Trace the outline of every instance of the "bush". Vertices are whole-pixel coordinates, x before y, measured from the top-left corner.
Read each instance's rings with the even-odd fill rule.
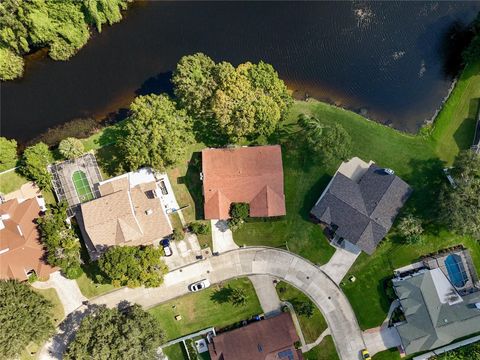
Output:
[[[27,148],[26,149],[23,154],[20,167],[20,172],[29,179],[35,182],[41,189],[50,189],[51,185],[51,175],[47,169],[47,165],[53,161],[53,157],[47,145],[41,142]]]
[[[232,231],[235,231],[242,227],[245,222],[245,219],[248,218],[249,214],[249,204],[247,203],[232,203],[230,209],[230,214],[231,218],[229,221],[229,226]]]
[[[209,230],[208,225],[204,223],[198,222],[193,222],[189,224],[190,230],[194,233],[198,235],[203,235],[208,234]]]
[[[410,214],[408,214],[401,219],[397,227],[399,233],[406,243],[412,244],[417,243],[421,240],[421,234],[423,233],[423,229],[421,220],[417,218]]]
[[[185,237],[185,233],[183,229],[184,228],[175,228],[173,231],[172,236],[172,240],[175,241],[179,241],[184,239]]]
[[[59,145],[59,153],[67,159],[73,159],[82,155],[85,151],[83,143],[78,139],[71,137],[69,137],[62,140]]]
[[[79,264],[75,264],[75,265],[69,267],[64,271],[65,275],[68,279],[73,279],[71,280],[78,279],[83,273],[83,271],[80,265]]]
[[[4,137],[0,137],[0,171],[4,171],[12,168],[16,166],[17,158],[17,142],[14,140],[9,140]]]

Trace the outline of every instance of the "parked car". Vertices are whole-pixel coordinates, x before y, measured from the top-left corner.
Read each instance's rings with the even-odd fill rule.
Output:
[[[389,168],[385,168],[383,169],[386,174],[390,175],[394,175],[394,170],[393,170]]]
[[[209,280],[208,279],[204,279],[189,285],[188,289],[192,292],[197,292],[206,288],[210,287],[211,284]]]
[[[168,239],[165,239],[161,241],[161,244],[163,247],[164,252],[167,257],[171,256],[173,253]]]
[[[363,349],[362,352],[362,359],[366,360],[370,360],[372,359],[367,349]]]

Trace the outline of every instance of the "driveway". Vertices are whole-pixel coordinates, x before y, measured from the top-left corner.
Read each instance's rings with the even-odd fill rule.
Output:
[[[254,275],[249,277],[255,289],[258,298],[264,313],[266,317],[274,316],[280,313],[281,311],[282,304],[278,296],[275,286],[273,282],[276,278],[266,275]]]
[[[229,250],[237,249],[238,245],[234,242],[232,232],[228,227],[228,222],[225,220],[211,220],[212,238],[213,247],[212,251],[215,252],[222,253]]]
[[[369,329],[363,332],[363,336],[366,346],[372,356],[377,353],[388,349],[397,347],[401,345],[401,341],[399,335],[397,331],[394,327],[386,327],[382,326],[377,328]]]
[[[94,304],[105,304],[112,307],[123,301],[139,304],[147,308],[188,293],[187,285],[199,279],[208,278],[213,284],[234,278],[255,275],[269,275],[283,280],[293,285],[309,296],[323,314],[328,324],[340,358],[344,360],[360,360],[360,352],[365,346],[362,335],[354,313],[346,297],[337,285],[318,267],[297,255],[283,250],[263,247],[246,247],[225,252],[217,256],[212,256],[166,274],[163,286],[156,288],[138,288],[134,289],[124,288],[111,292],[90,300]]]
[[[342,247],[335,246],[336,250],[334,254],[331,258],[328,263],[322,266],[321,269],[337,284],[339,284],[348,272],[351,267],[360,254],[361,252],[359,248],[354,245],[349,243],[344,243],[346,244]]]

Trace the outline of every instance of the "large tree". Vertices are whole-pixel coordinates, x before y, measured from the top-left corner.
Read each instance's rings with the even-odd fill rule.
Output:
[[[26,346],[31,342],[40,343],[50,337],[54,333],[54,328],[52,310],[53,305],[46,298],[32,290],[28,284],[19,282],[15,280],[0,280],[0,358],[5,359],[13,358],[19,355]]]
[[[47,145],[42,142],[40,142],[32,146],[26,148],[22,157],[20,171],[29,179],[36,182],[38,186],[44,189],[49,189],[51,186],[51,175],[47,169],[47,165],[53,161],[53,157]]]
[[[131,170],[135,170],[142,166],[149,166],[155,169],[161,170],[177,164],[185,157],[187,148],[193,141],[193,136],[191,132],[191,118],[187,115],[185,110],[178,110],[175,103],[165,95],[151,95],[137,97],[130,106],[131,114],[124,127],[124,135],[118,144],[124,158],[125,167]]]
[[[12,51],[6,48],[0,47],[0,80],[12,80],[21,76],[22,76],[23,72],[24,63],[23,59]]]
[[[468,47],[463,51],[462,56],[465,63],[468,63],[476,61],[480,58],[480,11],[476,18],[473,22],[471,28],[472,35],[472,39]]]
[[[441,208],[441,217],[445,223],[449,225],[455,232],[462,234],[468,234],[480,239],[480,155],[471,150],[461,151],[456,158],[453,167],[450,171],[456,185],[454,188],[448,184],[443,187],[440,198]]]
[[[138,305],[134,305],[121,311],[117,309],[109,309],[105,307],[101,307],[83,319],[74,339],[68,346],[63,358],[67,360],[143,360],[155,359],[156,348],[164,342],[164,333],[158,321],[149,313],[145,311]]]
[[[41,239],[47,250],[47,262],[52,265],[61,267],[66,276],[70,278],[75,278],[81,275],[80,262],[80,241],[74,230],[66,224],[67,215],[66,211],[67,207],[67,203],[63,202],[57,205],[51,205],[46,213],[41,217],[37,219],[41,235]]]
[[[99,259],[99,266],[114,286],[122,286],[137,287],[139,286],[154,287],[160,286],[163,282],[163,276],[169,270],[161,258],[164,254],[162,249],[151,246],[113,246]]]
[[[10,140],[4,137],[0,137],[0,171],[2,171],[15,167],[17,160],[17,143],[14,139]]]
[[[286,114],[292,103],[292,99],[284,83],[272,66],[263,62],[257,64],[247,63],[241,64],[236,68],[228,62],[223,62],[216,64],[207,56],[203,54],[195,54],[181,58],[173,77],[174,89],[180,103],[193,117],[200,120],[200,129],[211,131],[211,129],[217,127],[220,133],[230,141],[235,142],[243,138],[256,138],[262,135],[269,136],[275,129],[278,123]]]

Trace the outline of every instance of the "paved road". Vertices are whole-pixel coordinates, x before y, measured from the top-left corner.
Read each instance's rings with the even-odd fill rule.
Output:
[[[360,360],[360,350],[365,347],[361,331],[359,327],[354,313],[346,297],[334,281],[319,268],[308,261],[292,253],[278,249],[259,247],[247,247],[225,252],[217,256],[210,257],[171,272],[166,275],[164,284],[160,287],[147,289],[143,288],[131,289],[125,288],[94,298],[90,302],[94,304],[105,304],[112,307],[123,301],[137,303],[147,308],[187,293],[187,285],[199,279],[208,278],[213,284],[233,278],[255,275],[270,275],[281,279],[297,287],[311,298],[321,311],[326,319],[335,343],[339,355],[342,360]]]

